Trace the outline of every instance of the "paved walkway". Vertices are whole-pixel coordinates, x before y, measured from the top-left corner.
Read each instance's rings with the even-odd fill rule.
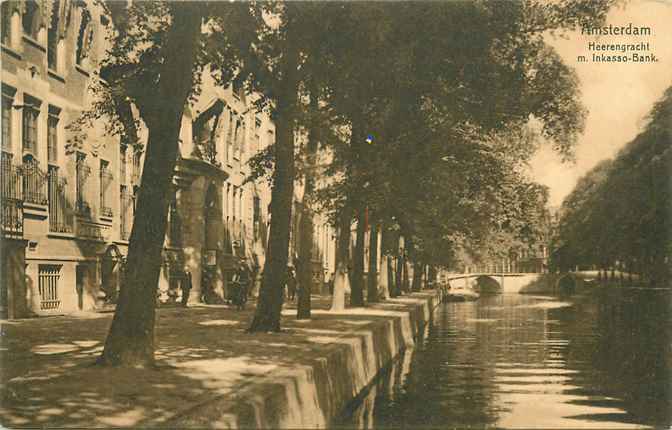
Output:
[[[349,309],[341,313],[332,313],[326,310],[329,304],[328,298],[313,296],[313,320],[298,321],[292,308],[283,311],[283,333],[245,334],[253,312],[252,305],[243,311],[236,311],[227,306],[203,306],[159,309],[156,334],[158,370],[103,368],[92,365],[100,353],[112,317],[112,313],[92,313],[1,322],[0,379],[1,386],[0,409],[0,423],[7,427],[92,427],[151,426],[171,420],[216,397],[234,396],[247,385],[263,383],[271,375],[276,376],[324,356],[330,348],[346,343],[365,329],[397,317],[411,305],[426,299],[432,293],[418,293],[364,309]]]

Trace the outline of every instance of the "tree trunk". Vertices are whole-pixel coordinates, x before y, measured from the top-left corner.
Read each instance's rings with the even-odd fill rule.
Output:
[[[294,156],[294,127],[298,88],[297,71],[298,53],[290,52],[285,56],[284,79],[281,90],[277,98],[274,119],[278,136],[275,147],[275,164],[271,202],[271,219],[268,243],[269,255],[265,262],[262,283],[255,315],[249,328],[248,332],[280,332],[280,324],[284,285],[287,270],[292,206],[294,191],[295,161]]]
[[[412,287],[412,291],[417,292],[421,290],[422,278],[424,267],[422,263],[417,262],[413,262],[413,270]]]
[[[306,207],[305,194],[299,226],[299,267],[297,267],[298,289],[297,319],[310,319],[311,315],[311,303],[310,296],[312,288],[312,263],[313,241],[313,228],[312,211]]]
[[[407,258],[403,257],[402,274],[402,290],[404,294],[408,294],[410,291],[410,286],[408,268],[408,263]]]
[[[389,243],[389,233],[383,223],[380,227],[381,235],[380,244],[381,252],[381,256],[379,276],[379,280],[378,285],[384,299],[385,300],[389,299],[392,294],[393,271],[391,269],[391,257],[386,252],[388,251]]]
[[[304,191],[301,217],[300,222],[300,239],[299,259],[302,265],[300,274],[298,274],[299,282],[297,312],[297,319],[311,319],[311,313],[312,267],[312,259],[314,239],[314,227],[313,222],[312,199],[315,187],[315,171],[317,163],[317,154],[319,143],[318,128],[314,125],[311,126],[306,147],[306,166],[304,180]],[[318,109],[317,89],[311,88],[310,106],[312,111],[316,112]]]
[[[364,306],[364,281],[365,231],[365,212],[364,208],[360,207],[357,212],[357,218],[356,241],[353,259],[353,275],[352,279],[350,304],[354,307],[360,307]]]
[[[333,293],[331,310],[338,311],[345,309],[345,297],[346,291],[350,290],[349,280],[347,270],[349,256],[351,216],[350,212],[345,207],[339,219],[339,230],[337,247],[336,252],[336,270],[334,282],[334,293]]]
[[[389,285],[390,285],[389,256],[382,254],[380,260],[379,270],[378,277],[378,283],[379,299],[386,300],[390,298]]]
[[[151,118],[144,118],[148,128],[148,139],[137,205],[129,246],[126,270],[114,316],[99,363],[106,365],[137,367],[145,367],[154,365],[154,334],[156,295],[162,258],[162,250],[167,222],[168,199],[178,151],[178,141],[184,107],[192,87],[192,77],[198,39],[200,34],[202,17],[201,6],[186,5],[173,5],[173,21],[168,33],[165,49],[165,57],[157,86],[155,109]]]
[[[396,275],[395,277],[396,271],[393,263],[395,258],[389,254],[386,258],[387,262],[388,284],[388,288],[389,296],[393,298],[398,296],[396,289]]]
[[[403,288],[402,281],[403,283],[403,273],[404,257],[402,253],[400,252],[397,257],[396,261],[395,282],[395,288],[394,297],[400,296],[402,292]]]
[[[367,282],[368,289],[367,294],[367,303],[375,303],[379,301],[378,278],[377,269],[378,271],[378,231],[374,223],[372,224],[370,229],[369,246],[369,268]]]

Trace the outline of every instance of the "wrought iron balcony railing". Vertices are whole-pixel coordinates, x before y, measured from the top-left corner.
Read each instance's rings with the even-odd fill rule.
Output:
[[[25,160],[21,168],[23,179],[23,192],[24,202],[39,205],[47,205],[48,201],[47,192],[47,173],[41,169],[37,160],[31,158],[26,160]]]
[[[2,235],[8,237],[22,237],[23,233],[23,204],[21,172],[19,166],[13,165],[13,154],[2,151],[1,161],[0,178],[0,226],[2,231]]]

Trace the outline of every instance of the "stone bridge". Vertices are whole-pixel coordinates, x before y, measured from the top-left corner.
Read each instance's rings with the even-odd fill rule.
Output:
[[[471,288],[480,293],[503,293],[554,294],[571,294],[582,291],[596,285],[596,271],[581,271],[560,274],[522,273],[452,273],[447,275],[445,279],[449,280],[453,287],[460,287]]]
[[[463,273],[461,274],[448,274],[447,279],[453,287],[459,287],[472,288],[476,291],[482,293],[520,293],[526,287],[536,282],[543,275],[538,273]]]

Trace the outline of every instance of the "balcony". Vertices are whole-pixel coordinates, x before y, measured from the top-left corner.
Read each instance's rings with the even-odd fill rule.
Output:
[[[23,207],[22,184],[21,171],[20,167],[13,164],[13,154],[2,151],[0,179],[0,195],[1,199],[0,218],[2,233],[3,237],[23,237]]]
[[[83,220],[78,220],[77,225],[77,230],[76,234],[79,239],[99,241],[103,242],[105,241],[109,241],[111,228],[108,225],[100,224]]]
[[[44,206],[48,204],[47,189],[47,183],[48,177],[47,173],[40,169],[38,162],[31,158],[27,158],[21,167],[23,179],[23,202],[32,204]]]
[[[8,198],[3,196],[1,202],[2,206],[0,209],[0,221],[2,229],[2,236],[10,238],[19,238],[23,237],[23,203],[21,199]]]
[[[49,222],[49,231],[56,233],[72,233],[73,227],[72,203],[66,198],[66,178],[60,177],[58,166],[49,166]]]
[[[90,184],[88,180],[91,174],[91,168],[87,164],[85,156],[80,153],[77,154],[76,173],[76,193],[75,210],[80,216],[89,217],[91,216],[91,207],[89,203],[90,192],[89,188]]]

